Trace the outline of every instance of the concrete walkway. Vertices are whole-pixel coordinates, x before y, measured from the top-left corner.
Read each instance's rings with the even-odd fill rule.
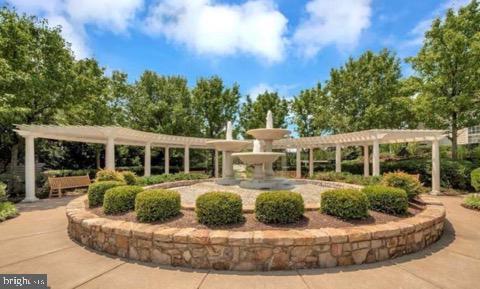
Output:
[[[47,273],[49,285],[54,289],[83,288],[115,289],[128,288],[140,289],[145,288],[179,289],[188,288],[248,289],[253,288],[305,288],[309,289],[376,288],[466,288],[479,288],[480,280],[480,213],[460,207],[461,197],[437,197],[446,205],[448,222],[444,236],[440,241],[422,252],[392,260],[375,264],[324,269],[275,272],[227,272],[192,270],[168,267],[158,267],[147,264],[137,263],[97,253],[78,245],[69,239],[66,229],[65,205],[71,198],[44,201],[33,204],[21,204],[21,216],[0,224],[0,273]]]

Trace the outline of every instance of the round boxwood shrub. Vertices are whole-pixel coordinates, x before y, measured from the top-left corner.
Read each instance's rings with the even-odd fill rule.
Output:
[[[473,188],[477,191],[480,191],[480,168],[477,168],[471,172],[471,184]]]
[[[111,188],[124,185],[124,183],[116,181],[106,181],[104,182],[96,182],[91,184],[88,189],[88,198],[89,206],[92,207],[100,206],[103,204],[104,196],[105,192]]]
[[[138,193],[142,192],[144,188],[137,186],[120,186],[109,189],[105,192],[103,204],[104,212],[107,214],[114,214],[123,213],[134,209],[135,205],[135,199]]]
[[[149,190],[141,192],[136,196],[135,203],[135,210],[137,219],[142,222],[147,222],[162,221],[179,214],[181,206],[181,199],[178,192],[159,189]]]
[[[398,171],[396,172],[392,172],[384,174],[382,180],[382,184],[386,186],[399,188],[404,189],[407,194],[409,200],[413,199],[422,192],[422,185],[419,180],[417,176]]]
[[[402,215],[406,213],[408,209],[408,197],[406,193],[403,189],[383,186],[379,185],[365,187],[362,191],[367,195],[370,205],[370,209],[376,211],[383,212],[389,214]]]
[[[278,223],[283,224],[296,222],[303,216],[304,210],[304,201],[302,197],[299,193],[287,191],[275,191],[273,192],[266,192],[262,193],[256,198],[255,205],[255,212],[257,220],[266,223]]]
[[[220,225],[233,224],[241,222],[244,220],[242,213],[242,198],[237,194],[226,192],[209,192],[199,196],[196,200],[196,206],[195,210],[198,221],[203,224],[210,225]]]
[[[360,219],[368,217],[368,213],[369,203],[368,198],[365,193],[355,189],[334,189],[322,193],[321,198],[321,212],[330,215],[338,217],[344,219]]]

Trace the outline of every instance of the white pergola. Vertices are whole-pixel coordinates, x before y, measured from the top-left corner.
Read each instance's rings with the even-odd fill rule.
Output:
[[[104,144],[106,148],[105,161],[105,169],[115,169],[115,145],[122,145],[141,146],[145,147],[144,175],[148,177],[151,173],[151,147],[162,147],[165,151],[165,173],[169,173],[169,148],[184,148],[184,172],[188,173],[190,165],[189,152],[190,148],[213,150],[215,149],[206,143],[213,139],[169,135],[145,132],[127,128],[106,126],[64,126],[42,125],[17,125],[16,133],[25,138],[25,176],[26,196],[25,201],[36,201],[35,188],[34,139],[38,138],[89,143]],[[445,137],[445,132],[440,130],[378,130],[368,130],[334,135],[283,139],[273,142],[273,149],[296,149],[296,177],[301,179],[301,151],[309,148],[309,175],[313,176],[314,149],[321,148],[336,147],[335,167],[337,172],[341,172],[341,148],[349,146],[362,146],[364,150],[364,175],[369,176],[370,159],[369,154],[369,147],[373,146],[372,166],[373,168],[372,175],[377,177],[380,173],[379,145],[384,144],[414,142],[430,142],[432,146],[432,194],[440,193],[440,165],[439,140]],[[215,177],[218,177],[218,151],[215,150]]]

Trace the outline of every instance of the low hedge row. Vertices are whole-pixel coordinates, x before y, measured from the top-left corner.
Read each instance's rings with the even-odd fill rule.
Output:
[[[136,180],[136,184],[144,186],[158,184],[166,182],[169,182],[185,180],[192,180],[205,179],[209,178],[209,176],[205,174],[199,173],[179,173],[175,174],[170,174],[154,175],[147,177],[138,177]]]

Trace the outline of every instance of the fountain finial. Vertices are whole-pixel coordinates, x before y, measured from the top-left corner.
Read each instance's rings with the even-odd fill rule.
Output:
[[[226,139],[229,140],[233,140],[232,125],[231,121],[229,121],[227,122],[226,131]]]
[[[273,129],[273,116],[271,110],[268,110],[266,120],[266,128],[269,129]]]

